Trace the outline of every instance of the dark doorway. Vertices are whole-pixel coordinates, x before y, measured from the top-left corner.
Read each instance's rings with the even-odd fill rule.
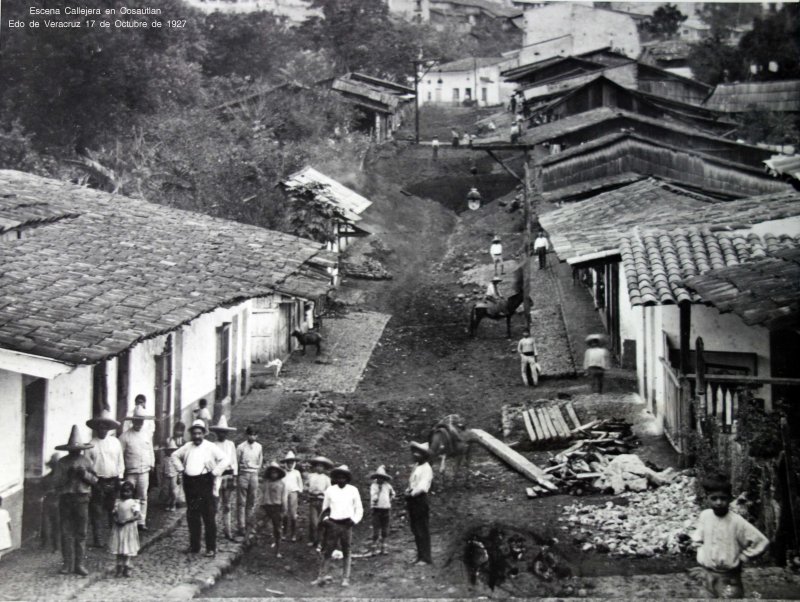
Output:
[[[23,503],[22,534],[23,543],[38,535],[41,522],[41,499],[44,492],[43,475],[44,433],[47,386],[47,379],[36,379],[25,386],[25,397],[24,401],[25,417],[25,473]],[[65,437],[69,434],[65,426],[60,436]]]

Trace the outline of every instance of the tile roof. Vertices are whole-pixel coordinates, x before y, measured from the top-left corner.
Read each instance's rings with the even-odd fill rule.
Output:
[[[0,244],[0,347],[74,363],[93,363],[121,352],[140,341],[170,331],[211,310],[277,291],[308,297],[323,295],[330,288],[322,267],[333,259],[319,243],[269,230],[93,190],[16,171],[0,170],[0,198],[14,198],[23,203],[41,203],[76,215],[33,230],[29,237]]]
[[[309,184],[324,184],[325,190],[316,195],[318,200],[322,200],[340,209],[346,219],[353,222],[361,220],[361,213],[371,206],[372,202],[334,179],[309,166],[290,175],[281,183],[283,187],[289,190]]]
[[[431,70],[437,72],[454,72],[471,71],[475,68],[481,68],[503,63],[506,59],[502,57],[467,57],[438,65]]]
[[[684,282],[695,276],[717,270],[750,262],[784,249],[800,249],[800,236],[793,238],[787,235],[777,236],[766,234],[762,236],[744,231],[718,232],[705,228],[674,228],[670,230],[634,231],[622,237],[619,245],[631,306],[673,304],[685,301],[701,302],[705,299],[687,289]]]
[[[619,187],[646,179],[647,176],[633,172],[628,172],[605,177],[599,178],[549,191],[542,192],[542,200],[552,203],[557,203],[580,197],[586,198],[593,195],[591,193],[599,194],[609,189],[614,189]]]
[[[53,204],[43,201],[34,201],[20,198],[15,195],[7,193],[0,193],[0,233],[29,226],[34,226],[49,223],[71,217],[76,217],[77,214],[58,204]]]
[[[449,4],[474,8],[478,8],[487,12],[494,17],[511,18],[515,18],[520,16],[524,13],[521,9],[508,7],[504,6],[501,2],[490,0],[442,0],[445,4]],[[440,3],[435,0],[431,0],[431,10],[435,10]]]
[[[683,283],[687,289],[700,295],[703,301],[712,305],[722,313],[735,312],[747,325],[760,325],[772,330],[796,326],[800,320],[800,248],[792,248],[774,252],[773,256],[747,263],[709,271],[703,274],[686,278]]]
[[[561,260],[567,260],[603,251],[618,249],[621,238],[635,226],[645,224],[652,225],[669,223],[693,211],[712,203],[714,199],[685,190],[654,178],[648,178],[613,190],[601,193],[587,200],[573,203],[540,216],[540,222],[547,232],[555,251]]]
[[[800,79],[768,82],[755,82],[724,84],[718,84],[705,102],[705,106],[715,109],[728,112],[746,112],[754,105],[758,107],[774,111],[781,111],[796,112],[800,111]]]

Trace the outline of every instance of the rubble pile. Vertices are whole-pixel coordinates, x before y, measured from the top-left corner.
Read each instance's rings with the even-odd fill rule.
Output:
[[[690,549],[690,535],[700,510],[696,501],[694,478],[683,474],[677,474],[669,483],[655,489],[639,492],[628,492],[621,495],[626,505],[616,504],[611,501],[602,506],[577,503],[564,507],[564,515],[558,520],[567,523],[563,528],[572,532],[574,543],[581,545],[584,551],[595,550],[615,555],[649,557],[665,554],[678,554]]]
[[[364,257],[359,263],[343,260],[341,263],[341,271],[346,276],[357,279],[380,280],[388,280],[393,278],[392,275],[379,260],[369,257]]]

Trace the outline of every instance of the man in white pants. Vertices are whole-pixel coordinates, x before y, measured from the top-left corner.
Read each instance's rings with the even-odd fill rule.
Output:
[[[523,334],[523,338],[518,342],[518,352],[520,355],[522,381],[527,386],[538,386],[539,367],[537,362],[538,356],[534,338],[531,336],[530,332],[526,330]],[[529,377],[527,368],[530,368],[530,377]]]
[[[126,420],[132,420],[132,427],[121,434],[119,439],[122,446],[125,469],[125,480],[133,483],[136,489],[136,496],[141,506],[141,516],[138,526],[139,530],[146,531],[147,502],[150,472],[155,465],[155,459],[152,435],[149,431],[143,428],[146,420],[153,420],[152,416],[145,415],[142,406],[136,405],[132,418],[127,416]]]

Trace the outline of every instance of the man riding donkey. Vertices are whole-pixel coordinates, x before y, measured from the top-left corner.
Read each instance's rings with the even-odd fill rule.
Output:
[[[477,301],[471,309],[469,332],[470,336],[474,336],[477,327],[485,317],[493,320],[506,319],[507,329],[507,336],[511,336],[510,320],[522,303],[524,298],[523,287],[523,271],[520,264],[511,274],[511,293],[507,298],[499,289],[499,283],[504,281],[495,275],[487,288],[483,299]]]

